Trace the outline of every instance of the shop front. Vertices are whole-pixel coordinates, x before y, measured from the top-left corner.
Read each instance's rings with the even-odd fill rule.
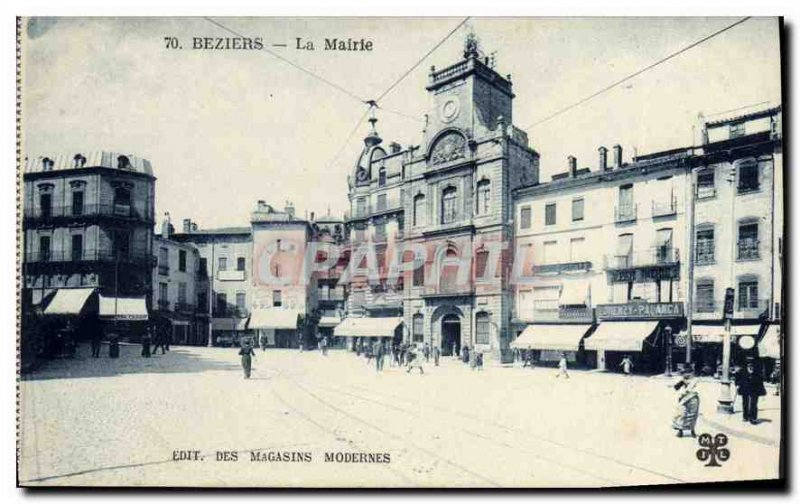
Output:
[[[720,377],[721,369],[725,331],[725,326],[720,320],[710,324],[693,324],[692,329],[692,361],[699,375]],[[750,343],[757,338],[762,327],[758,324],[748,324],[731,326],[731,363],[735,366],[743,366],[747,357],[755,356],[754,345]]]
[[[40,325],[41,333],[39,337],[39,354],[48,357],[54,357],[73,356],[76,343],[81,340],[90,341],[100,329],[97,318],[97,303],[96,288],[78,288],[76,289],[59,289],[50,300],[43,312],[44,316]]]
[[[107,297],[100,295],[98,299],[98,315],[104,326],[104,333],[107,337],[132,342],[140,342],[143,335],[148,328],[149,315],[144,297]]]
[[[353,350],[358,349],[368,350],[375,341],[383,341],[389,346],[402,341],[403,333],[403,317],[348,317],[334,328],[334,336],[338,338],[347,338],[349,342],[347,346]]]
[[[585,349],[594,352],[598,369],[621,373],[621,363],[627,356],[634,363],[633,372],[651,374],[663,372],[674,361],[668,355],[677,355],[678,351],[673,344],[673,337],[685,325],[682,303],[662,303],[630,302],[632,303],[597,305],[596,314],[599,324],[596,330],[584,343]]]
[[[564,354],[569,364],[584,367],[588,364],[582,343],[583,339],[592,328],[591,324],[530,324],[522,332],[511,344],[511,348],[526,352],[534,352],[534,360],[542,363],[555,365]]]
[[[298,348],[300,344],[301,333],[300,326],[303,314],[300,310],[285,308],[266,308],[264,309],[254,309],[247,324],[247,329],[255,332],[255,342],[263,347],[288,348]]]
[[[318,325],[318,332],[317,339],[327,338],[328,342],[328,348],[335,348],[342,349],[346,348],[347,341],[347,337],[338,337],[334,335],[334,329],[342,322],[339,316],[325,316],[320,317]]]

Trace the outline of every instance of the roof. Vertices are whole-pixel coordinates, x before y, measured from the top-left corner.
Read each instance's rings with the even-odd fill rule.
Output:
[[[248,226],[234,226],[232,227],[227,227],[204,229],[198,229],[188,233],[176,233],[172,236],[190,237],[194,235],[234,235],[245,234],[249,235],[252,229]]]
[[[26,158],[25,167],[25,174],[97,168],[104,168],[153,176],[152,166],[149,160],[135,156],[131,154],[105,151],[93,151],[95,152],[64,153]],[[45,169],[46,160],[52,162],[52,168]]]
[[[705,123],[706,127],[715,127],[741,122],[758,119],[771,116],[781,112],[782,108],[782,104],[778,106],[732,117],[725,118],[712,121],[708,121]]]

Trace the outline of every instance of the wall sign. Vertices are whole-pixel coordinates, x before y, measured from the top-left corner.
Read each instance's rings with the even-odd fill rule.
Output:
[[[596,310],[597,319],[656,319],[677,318],[683,316],[683,303],[626,303],[624,304],[613,304],[597,305]]]

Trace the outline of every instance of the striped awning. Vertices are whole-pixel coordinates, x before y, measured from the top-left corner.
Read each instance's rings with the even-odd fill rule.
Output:
[[[693,342],[702,343],[722,343],[724,338],[725,329],[723,324],[714,324],[710,325],[692,325],[692,338]],[[760,329],[760,325],[747,325],[743,326],[731,326],[731,336],[734,341],[740,336],[748,335],[751,336],[757,336]]]
[[[578,351],[581,339],[584,337],[591,327],[591,325],[585,324],[577,324],[573,325],[561,324],[537,324],[535,325],[528,325],[516,340],[511,343],[512,348],[543,350]]]
[[[139,321],[148,319],[148,313],[145,298],[119,298],[99,296],[99,317],[107,319],[118,320]]]
[[[372,317],[356,318],[348,317],[334,329],[334,336],[367,337],[393,337],[397,328],[403,321],[403,317]]]
[[[80,314],[89,298],[94,292],[95,288],[81,288],[77,289],[59,289],[50,302],[44,312],[45,315],[76,315]]]
[[[759,356],[775,359],[779,359],[781,354],[780,340],[781,326],[777,324],[768,325],[764,335],[758,345]]]
[[[585,350],[625,351],[638,352],[642,351],[642,347],[644,340],[652,334],[656,329],[658,325],[658,321],[618,321],[613,322],[604,322],[600,324],[598,328],[591,337],[587,338],[585,342]]]
[[[341,319],[337,316],[322,316],[318,324],[318,327],[335,327],[341,323]]]
[[[249,323],[247,324],[248,329],[297,329],[299,319],[304,312],[295,309],[275,308],[269,308],[267,309],[254,309],[251,314]]]

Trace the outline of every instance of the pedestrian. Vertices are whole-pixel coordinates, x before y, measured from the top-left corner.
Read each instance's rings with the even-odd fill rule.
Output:
[[[699,396],[695,389],[697,385],[697,380],[693,378],[692,373],[685,373],[680,381],[674,385],[674,389],[678,392],[678,402],[675,414],[673,416],[672,426],[677,432],[677,437],[682,437],[684,431],[689,431],[694,438],[695,434],[695,428],[698,416],[700,400]]]
[[[92,357],[95,358],[100,358],[101,342],[101,334],[99,330],[95,326],[92,333],[91,343]]]
[[[164,347],[165,351],[170,351],[170,346],[172,338],[172,333],[171,328],[164,327],[163,330],[163,336],[164,336],[162,344]]]
[[[569,377],[567,366],[567,362],[566,353],[562,352],[561,357],[558,364],[558,371],[555,377],[557,378],[563,375],[567,380]]]
[[[433,347],[433,354],[435,366],[438,367],[439,365],[440,356],[441,352],[438,346],[434,346],[436,347]]]
[[[633,362],[629,355],[625,355],[619,366],[623,369],[623,374],[627,377],[631,376],[631,372],[633,367]]]
[[[328,347],[328,340],[327,336],[323,336],[322,341],[321,339],[322,350],[322,354],[327,357]]]
[[[119,346],[118,335],[115,333],[108,333],[109,341],[109,357],[113,359],[119,358],[120,349]]]
[[[255,355],[252,344],[249,338],[242,340],[241,348],[238,353],[241,357],[241,362],[244,374],[244,379],[249,379],[251,374],[252,359]]]
[[[739,373],[736,384],[739,394],[742,398],[743,410],[743,421],[747,421],[754,425],[758,424],[758,401],[760,397],[766,395],[766,390],[764,386],[763,377],[755,369],[755,364],[753,360],[748,360],[744,371]]]
[[[475,357],[476,363],[476,368],[478,371],[482,371],[483,367],[483,353],[481,352],[476,352],[476,359]]]
[[[359,338],[355,345],[356,355],[359,356],[361,355],[362,343],[362,342]]]
[[[425,358],[426,363],[428,363],[430,359],[431,348],[427,341],[426,343],[425,341],[423,348],[423,354]]]
[[[142,345],[141,356],[147,358],[151,357],[151,352],[150,347],[152,339],[151,333],[151,329],[147,326],[141,340]]]
[[[385,349],[383,343],[379,341],[376,341],[373,346],[373,353],[375,358],[376,366],[376,371],[381,372],[383,368],[385,353]]]
[[[461,354],[463,363],[466,364],[469,362],[469,347],[465,344],[462,348],[462,352]]]
[[[419,368],[420,374],[424,374],[423,365],[423,358],[422,351],[416,347],[412,347],[406,352],[409,360],[407,370],[408,374],[414,367]]]
[[[155,332],[155,336],[153,341],[152,354],[155,355],[159,347],[162,349],[162,356],[165,352],[165,346],[166,344],[164,340],[165,338],[163,331],[157,328]]]
[[[458,350],[457,352],[458,347],[456,342],[453,342],[452,347],[452,351],[451,356],[456,359],[458,359]]]
[[[475,351],[474,352],[474,347],[470,347],[468,352],[469,358],[469,365],[471,370],[475,370],[477,366],[477,355]]]

